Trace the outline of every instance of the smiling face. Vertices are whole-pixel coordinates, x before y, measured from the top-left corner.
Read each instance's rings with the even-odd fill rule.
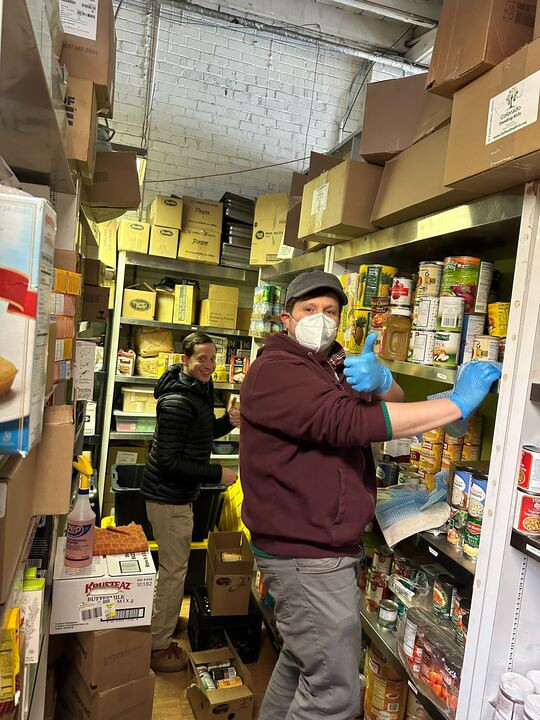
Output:
[[[322,295],[311,298],[300,299],[296,301],[290,313],[282,313],[281,319],[290,337],[295,338],[295,330],[298,322],[304,317],[316,314],[323,313],[334,321],[336,325],[339,323],[340,315],[340,305],[337,296],[333,292],[329,292]]]
[[[216,367],[216,348],[213,343],[196,344],[193,353],[189,358],[185,353],[182,357],[182,361],[184,365],[184,372],[188,375],[204,383],[209,382]]]

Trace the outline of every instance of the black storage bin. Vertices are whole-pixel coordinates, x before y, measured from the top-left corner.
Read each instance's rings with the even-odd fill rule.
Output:
[[[206,586],[202,586],[192,591],[189,617],[188,634],[192,650],[195,651],[206,650],[225,646],[224,631],[228,636],[244,664],[257,662],[260,649],[262,622],[262,615],[254,598],[251,595],[248,614],[243,616],[211,616]]]
[[[115,525],[124,525],[134,522],[142,526],[149,541],[154,539],[152,528],[147,516],[145,501],[140,492],[145,464],[121,465],[112,466],[112,490],[115,494]],[[209,532],[216,526],[219,521],[223,504],[222,494],[226,487],[219,485],[202,485],[199,497],[193,505],[194,521],[194,526],[192,538],[193,542],[201,542],[207,539]]]

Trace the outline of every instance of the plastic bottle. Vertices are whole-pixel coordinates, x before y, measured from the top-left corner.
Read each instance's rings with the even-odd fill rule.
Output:
[[[93,471],[89,461],[83,456],[79,456],[78,461],[72,464],[80,473],[80,479],[78,495],[74,506],[67,518],[67,533],[64,564],[68,567],[75,568],[81,568],[91,564],[93,557],[94,532],[96,515],[92,510],[89,499],[89,478]]]

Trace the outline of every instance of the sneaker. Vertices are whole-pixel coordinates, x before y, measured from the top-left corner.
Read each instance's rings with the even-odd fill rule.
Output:
[[[187,618],[179,617],[177,623],[175,627],[174,635],[180,635],[184,632],[187,631],[189,622]]]
[[[168,648],[161,650],[153,651],[151,658],[151,668],[155,673],[178,672],[186,670],[188,662],[186,652],[176,643],[172,641]]]

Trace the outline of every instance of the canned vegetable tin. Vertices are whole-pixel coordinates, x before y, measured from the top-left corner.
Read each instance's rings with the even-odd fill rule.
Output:
[[[507,333],[510,308],[510,303],[502,302],[496,302],[498,303],[493,303],[488,306],[488,332],[490,336],[506,337]]]
[[[413,286],[413,280],[412,275],[399,273],[393,278],[390,297],[391,305],[398,306],[410,307],[412,298]]]
[[[433,355],[435,340],[435,332],[424,330],[414,330],[411,334],[411,344],[410,361],[417,364],[426,365],[433,365]]]
[[[455,332],[461,332],[463,324],[465,302],[462,297],[441,297],[439,304],[437,328],[438,331]]]
[[[433,593],[433,610],[436,615],[443,618],[450,618],[451,612],[452,599],[455,587],[455,582],[452,576],[443,574],[435,578]]]
[[[481,444],[471,444],[465,443],[462,448],[461,459],[464,462],[475,462],[480,460],[481,452]]]
[[[439,303],[439,298],[434,296],[424,295],[417,298],[413,310],[412,327],[416,330],[425,330],[436,331],[437,319]]]
[[[382,330],[388,316],[390,303],[390,297],[373,297],[371,300],[371,330]]]
[[[469,519],[480,520],[483,518],[488,482],[488,476],[475,472],[471,480],[468,504],[468,509]]]
[[[394,552],[387,546],[380,546],[374,550],[372,567],[373,571],[380,572],[389,575],[391,570]]]
[[[472,518],[468,515],[467,525],[463,550],[465,554],[474,559],[478,556],[480,540],[482,528],[482,518]]]
[[[460,297],[465,300],[465,313],[474,313],[480,272],[480,267],[481,261],[479,258],[464,256],[451,256],[444,259],[444,266],[441,283],[441,297]]]
[[[468,510],[470,489],[475,470],[471,468],[463,467],[456,467],[453,480],[451,494],[451,505],[455,508],[461,510]]]
[[[473,360],[474,340],[475,337],[483,334],[485,325],[485,315],[464,315],[462,334],[461,347],[459,355],[459,365]]]
[[[518,488],[518,494],[513,528],[519,533],[534,536],[540,536],[540,495],[534,495]]]
[[[486,361],[492,361],[496,362],[498,360],[499,350],[499,338],[487,335],[482,335],[480,336],[475,336],[473,343],[473,360]]]
[[[393,278],[399,270],[394,267],[376,264],[371,265],[361,265],[359,269],[359,290],[358,297],[359,305],[365,308],[371,308],[371,299],[375,297],[389,297]]]
[[[443,262],[439,261],[424,261],[419,264],[418,278],[416,290],[416,295],[417,299],[423,296],[431,296],[438,297],[440,290],[443,271]]]
[[[480,269],[476,296],[474,308],[474,313],[487,313],[489,296],[494,274],[494,267],[493,263],[482,261],[480,265]]]
[[[533,494],[540,494],[540,447],[527,445],[522,448],[521,454],[520,469],[518,479],[518,487]]]
[[[384,600],[380,602],[379,609],[378,624],[382,627],[386,629],[392,630],[396,628],[398,612],[398,604],[391,600]]]
[[[440,332],[436,332],[434,340],[433,365],[453,368],[457,366],[458,356],[460,347],[461,333]]]

